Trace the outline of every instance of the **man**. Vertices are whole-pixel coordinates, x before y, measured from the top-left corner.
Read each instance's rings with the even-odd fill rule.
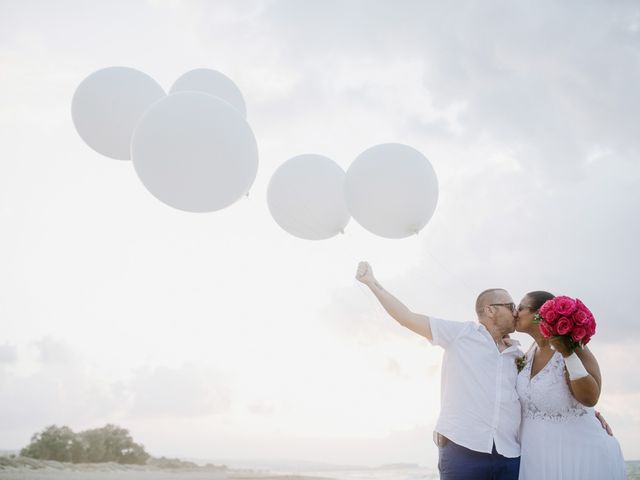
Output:
[[[505,289],[490,289],[481,293],[476,300],[477,322],[454,322],[414,313],[378,283],[369,264],[361,261],[355,278],[370,288],[387,312],[403,326],[427,338],[432,344],[441,346],[445,351],[442,368],[441,409],[435,433],[439,450],[439,469],[442,480],[518,480],[520,448],[518,438],[521,415],[521,409],[515,387],[517,375],[516,359],[522,355],[517,342],[505,337],[515,329],[515,303]]]

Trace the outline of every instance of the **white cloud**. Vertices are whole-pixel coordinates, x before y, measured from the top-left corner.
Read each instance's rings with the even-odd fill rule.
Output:
[[[17,350],[15,346],[9,344],[0,345],[0,365],[5,364],[12,364],[16,362],[17,358]]]
[[[230,402],[230,393],[228,383],[220,373],[212,369],[190,364],[186,364],[178,368],[161,367],[137,369],[131,383],[132,406],[127,415],[142,418],[148,417],[185,416],[205,416],[223,412],[229,408]]]
[[[83,354],[72,349],[67,343],[51,337],[45,337],[34,343],[38,367],[27,375],[6,369],[0,377],[0,421],[3,426],[0,442],[5,445],[22,446],[32,434],[51,424],[66,425],[75,430],[94,427],[107,423],[116,423],[126,428],[149,419],[166,421],[173,417],[200,417],[227,411],[230,405],[230,387],[224,376],[214,369],[185,363],[179,367],[143,367],[135,369],[126,377],[115,380],[107,365],[96,366]],[[21,360],[16,354],[12,362]],[[15,346],[10,352],[16,353]]]
[[[639,7],[631,2],[612,4],[600,1],[584,4],[546,2],[533,5],[500,1],[488,4],[471,1],[443,4],[408,1],[398,3],[360,1],[348,2],[325,2],[313,5],[292,1],[269,2],[261,15],[262,31],[270,33],[269,44],[276,45],[282,63],[296,65],[308,74],[299,81],[308,89],[295,97],[320,104],[340,97],[325,86],[339,83],[347,94],[342,102],[361,103],[368,109],[376,108],[376,100],[393,112],[385,102],[399,97],[404,118],[411,118],[423,127],[429,123],[420,120],[420,114],[437,106],[444,110],[462,102],[464,109],[458,119],[465,133],[464,143],[487,135],[495,141],[519,151],[519,161],[529,170],[543,171],[550,168],[568,173],[580,167],[594,148],[610,147],[629,162],[639,148],[633,120],[640,101],[640,95],[634,87],[640,78],[640,67],[635,59],[637,32],[631,28]],[[417,77],[424,81],[424,91],[405,88]],[[359,74],[366,75],[366,81],[350,85],[349,78]],[[415,63],[417,72],[402,71],[401,65]],[[438,130],[428,131],[431,137],[438,137]],[[402,99],[411,99],[414,104],[402,104]]]
[[[39,367],[31,373],[23,374],[8,370],[0,379],[0,422],[3,426],[0,442],[16,447],[26,445],[28,438],[34,433],[51,424],[66,425],[75,428],[112,418],[119,413],[125,399],[118,391],[117,384],[105,380],[103,372],[88,363],[74,352],[64,342],[48,337],[36,342],[36,352],[39,359]]]

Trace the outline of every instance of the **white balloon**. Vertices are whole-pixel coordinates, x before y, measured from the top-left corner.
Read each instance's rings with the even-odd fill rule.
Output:
[[[239,111],[244,118],[246,118],[246,108],[242,93],[232,80],[220,72],[203,68],[188,71],[176,80],[170,90],[170,94],[186,91],[197,91],[215,96],[227,102]]]
[[[306,154],[294,157],[285,162],[275,171],[268,186],[267,199],[271,215],[281,228],[299,238],[311,240],[321,240],[330,238],[343,231],[350,219],[346,206],[344,194],[345,171],[331,159],[320,155]]]
[[[360,154],[353,162],[346,174],[345,188],[347,205],[350,213],[357,222],[367,230],[377,235],[388,238],[403,238],[419,232],[428,222],[434,213],[438,198],[438,183],[436,173],[427,158],[414,148],[401,144],[390,143],[375,146]]]
[[[235,109],[225,102],[208,94],[196,92],[183,92],[170,95],[153,105],[144,115],[134,132],[131,149],[133,163],[137,174],[147,189],[162,202],[178,209],[194,212],[207,212],[221,209],[233,203],[248,192],[256,177],[258,162],[257,144],[251,128]]]
[[[142,72],[128,67],[109,67],[95,72],[82,81],[75,91],[72,101],[72,118],[75,126],[82,139],[96,152],[115,159],[130,160],[130,145],[133,132],[137,123],[147,108],[166,95],[163,89],[154,79]]]

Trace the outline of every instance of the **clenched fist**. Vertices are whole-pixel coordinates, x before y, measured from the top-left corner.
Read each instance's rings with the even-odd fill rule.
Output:
[[[375,279],[371,266],[366,262],[360,262],[357,271],[356,275],[356,279],[362,283],[368,286],[374,283]]]

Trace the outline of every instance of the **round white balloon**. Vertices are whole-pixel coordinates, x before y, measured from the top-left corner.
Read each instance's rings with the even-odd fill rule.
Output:
[[[178,209],[194,212],[205,212],[219,210],[233,203],[248,192],[256,176],[258,164],[257,144],[251,129],[243,117],[226,102],[207,94],[195,92],[184,92],[170,95],[153,105],[144,115],[134,132],[131,149],[133,163],[137,174],[147,189],[162,202]]]
[[[419,232],[428,222],[434,213],[438,198],[438,183],[436,173],[427,158],[414,148],[401,144],[390,143],[375,146],[360,154],[354,161],[346,173],[345,188],[347,205],[350,213],[359,224],[372,233],[387,238],[403,238]]]
[[[306,154],[294,157],[282,164],[274,173],[269,183],[267,195],[268,205],[272,216],[279,226],[289,233],[299,238],[311,240],[321,240],[330,238],[343,231],[350,219],[345,202],[344,189],[345,171],[332,160],[320,155]]]
[[[203,68],[188,71],[176,80],[170,90],[170,94],[187,91],[197,91],[215,96],[229,103],[240,112],[243,117],[246,118],[246,108],[242,93],[232,80],[220,72]]]
[[[131,138],[136,125],[144,113],[153,103],[166,96],[164,90],[154,79],[142,72],[128,67],[109,67],[95,72],[82,81],[74,93],[71,110],[73,122],[80,136],[92,149],[101,154],[115,159],[130,160]]]

